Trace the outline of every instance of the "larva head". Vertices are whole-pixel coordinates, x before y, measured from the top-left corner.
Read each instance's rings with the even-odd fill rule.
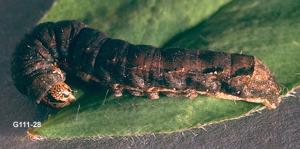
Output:
[[[71,89],[67,84],[63,82],[59,82],[52,86],[48,92],[48,97],[49,95],[52,100],[55,100],[55,102],[47,102],[47,103],[56,108],[61,108],[67,105],[68,105],[75,100],[75,96],[73,94]]]

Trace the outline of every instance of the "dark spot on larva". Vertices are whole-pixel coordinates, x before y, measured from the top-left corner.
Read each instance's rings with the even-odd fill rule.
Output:
[[[253,67],[250,67],[246,68],[241,68],[236,71],[232,76],[233,77],[239,76],[242,75],[251,75],[254,69]]]
[[[241,91],[240,91],[235,88],[231,86],[226,82],[221,82],[221,90],[226,93],[228,93],[234,95],[240,95]]]
[[[206,73],[218,73],[223,71],[223,68],[219,67],[208,67],[210,68],[206,68],[201,72]]]
[[[205,51],[199,55],[199,59],[203,60],[204,61],[210,62],[213,61],[216,54],[215,52],[211,51]]]

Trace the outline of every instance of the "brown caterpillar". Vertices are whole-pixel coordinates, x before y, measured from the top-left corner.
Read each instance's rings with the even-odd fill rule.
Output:
[[[269,70],[260,60],[253,56],[220,52],[206,51],[195,49],[191,49],[171,48],[167,49],[157,48],[147,45],[134,45],[122,40],[109,38],[103,33],[88,27],[82,23],[77,21],[61,21],[56,23],[49,22],[38,25],[18,46],[12,61],[12,74],[16,87],[23,93],[37,100],[37,103],[43,102],[55,108],[60,108],[70,104],[75,99],[69,86],[65,82],[65,72],[75,75],[87,82],[92,81],[112,89],[115,96],[122,96],[122,92],[126,90],[134,96],[147,96],[151,99],[158,99],[160,94],[164,94],[168,96],[177,96],[182,95],[190,98],[194,98],[201,95],[213,96],[233,100],[241,100],[250,102],[261,103],[269,108],[276,108],[280,101],[279,95],[280,89],[271,74]]]

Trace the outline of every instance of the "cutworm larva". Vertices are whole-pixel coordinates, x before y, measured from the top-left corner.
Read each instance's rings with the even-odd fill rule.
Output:
[[[16,86],[21,92],[30,97],[36,99],[38,103],[42,102],[56,108],[60,108],[70,104],[75,98],[70,87],[65,83],[66,73],[73,75],[87,82],[95,82],[103,86],[110,88],[115,96],[122,96],[123,91],[126,90],[134,96],[146,96],[151,99],[157,99],[163,94],[167,96],[185,96],[192,99],[200,95],[212,96],[226,99],[260,103],[269,108],[276,108],[280,101],[279,95],[280,89],[270,71],[258,58],[248,55],[227,53],[196,49],[170,48],[158,48],[147,45],[134,45],[122,40],[107,37],[104,33],[88,27],[83,23],[76,21],[62,21],[55,23],[49,22],[40,24],[28,35],[24,39],[17,48],[12,61],[12,75]]]

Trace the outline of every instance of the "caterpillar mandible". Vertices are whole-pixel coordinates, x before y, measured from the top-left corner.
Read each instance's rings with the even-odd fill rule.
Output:
[[[61,108],[68,105],[75,100],[71,89],[65,82],[67,73],[74,75],[87,82],[91,81],[110,88],[115,96],[122,96],[123,91],[126,90],[134,96],[146,96],[151,99],[158,99],[161,94],[168,96],[185,96],[192,99],[200,95],[213,96],[233,100],[240,100],[251,102],[260,103],[271,109],[277,107],[280,102],[280,89],[270,71],[258,58],[248,55],[193,49],[171,48],[166,49],[162,48],[157,48],[147,45],[134,45],[122,40],[109,38],[104,33],[88,27],[79,21],[69,20],[54,23],[50,22],[43,23],[34,28],[32,32],[26,36],[16,49],[12,62],[12,76],[16,86],[20,92],[32,98],[36,99],[37,103],[42,102],[56,108]]]

